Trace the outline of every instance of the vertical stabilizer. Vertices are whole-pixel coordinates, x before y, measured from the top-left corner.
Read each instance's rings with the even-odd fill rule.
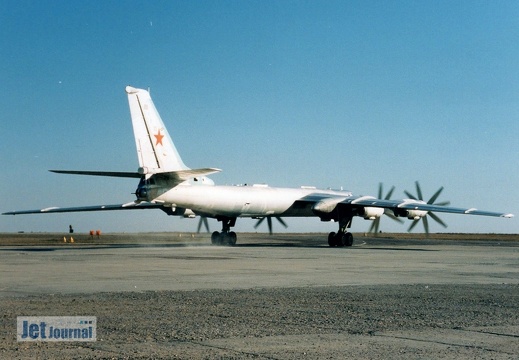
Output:
[[[125,91],[127,92],[136,145],[138,158],[140,167],[139,171],[143,174],[149,174],[185,170],[189,169],[183,162],[171,139],[170,135],[165,127],[161,118],[153,103],[148,91],[127,86]]]

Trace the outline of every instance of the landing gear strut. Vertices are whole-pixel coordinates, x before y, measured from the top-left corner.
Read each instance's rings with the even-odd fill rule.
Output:
[[[350,216],[348,217],[339,219],[339,231],[336,233],[331,231],[328,236],[328,243],[330,247],[351,247],[353,244],[353,237],[351,233],[346,230],[351,227],[352,217]]]
[[[230,231],[231,227],[235,226],[236,218],[230,218],[222,217],[216,219],[222,222],[222,231],[220,232],[214,231],[211,236],[211,243],[214,245],[222,245],[235,246],[237,238],[236,232]]]

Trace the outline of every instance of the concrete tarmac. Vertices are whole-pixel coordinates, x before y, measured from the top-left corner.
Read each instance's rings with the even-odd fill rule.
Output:
[[[465,286],[475,292],[490,287],[517,298],[519,293],[519,241],[503,241],[403,240],[357,237],[352,248],[328,248],[325,234],[280,235],[270,239],[264,235],[244,234],[236,247],[206,246],[206,239],[198,238],[171,241],[149,235],[105,244],[69,244],[38,246],[0,246],[0,302],[7,304],[14,300],[44,303],[49,296],[89,297],[102,293],[132,293],[194,291],[242,291],[246,289],[274,291],[281,289],[330,289],[331,293],[345,290],[353,294],[359,289],[369,289],[375,299],[379,289],[403,288],[415,285],[420,289],[440,287],[446,291]],[[344,342],[344,329],[319,333],[306,330],[262,336],[209,337],[198,342],[178,343],[173,347],[159,342],[155,357],[206,358],[299,358],[303,355],[313,358],[335,358],[345,353],[358,358],[382,358],[391,353],[401,358],[461,358],[465,357],[516,358],[519,353],[519,323],[497,321],[468,327],[462,331],[456,328],[437,326],[432,328],[398,327],[383,331],[353,334]],[[132,353],[117,347],[117,357],[146,357],[136,342],[127,344]],[[103,358],[116,350],[98,342],[90,346],[92,357]],[[9,357],[31,357],[35,352],[14,349],[7,335],[4,346]],[[69,356],[68,352],[52,346],[35,355]],[[236,321],[246,321],[246,315],[236,312]],[[371,344],[377,351],[367,350],[365,344]],[[145,301],[141,310],[146,313]]]
[[[0,272],[5,275],[0,278],[0,296],[19,295],[90,293],[109,291],[166,291],[212,289],[244,289],[249,288],[407,284],[519,284],[519,242],[476,242],[388,240],[358,237],[352,248],[330,248],[325,244],[326,234],[278,235],[277,240],[267,239],[262,243],[262,235],[257,236],[246,234],[244,242],[235,247],[226,247],[205,245],[206,240],[201,238],[170,242],[144,237],[129,242],[100,245],[64,244],[57,246],[0,247]]]

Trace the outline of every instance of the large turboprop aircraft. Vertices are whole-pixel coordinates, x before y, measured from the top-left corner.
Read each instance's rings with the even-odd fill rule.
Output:
[[[50,170],[55,173],[68,174],[121,177],[139,178],[135,201],[124,204],[58,208],[52,207],[43,209],[7,212],[3,215],[119,210],[152,209],[160,209],[169,215],[188,217],[200,216],[205,223],[206,218],[214,218],[222,223],[222,230],[213,232],[211,238],[213,244],[235,245],[237,236],[231,229],[239,218],[267,219],[270,231],[273,217],[281,221],[281,217],[316,217],[323,221],[334,221],[338,223],[338,231],[329,233],[328,244],[333,247],[352,246],[354,237],[348,231],[355,216],[375,221],[373,228],[378,229],[378,220],[385,213],[393,217],[401,217],[413,220],[412,227],[420,220],[424,220],[425,230],[428,231],[426,220],[428,213],[434,220],[438,219],[432,212],[439,212],[511,218],[511,214],[478,210],[474,208],[447,207],[445,203],[434,203],[441,189],[427,202],[423,200],[420,188],[417,183],[418,197],[408,194],[409,199],[395,200],[389,199],[393,190],[382,199],[382,188],[378,198],[371,196],[356,196],[347,191],[323,190],[309,187],[293,188],[277,188],[264,185],[238,186],[218,186],[207,176],[222,170],[215,168],[191,169],[184,164],[152,100],[148,91],[127,86],[126,91],[128,98],[136,145],[139,167],[137,172],[80,171],[64,170]]]

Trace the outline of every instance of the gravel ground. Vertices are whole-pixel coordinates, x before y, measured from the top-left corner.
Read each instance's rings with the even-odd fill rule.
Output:
[[[519,359],[519,285],[426,285],[356,286],[233,290],[213,290],[107,293],[0,298],[2,313],[0,324],[0,359],[68,358],[131,359],[139,358],[228,359],[256,358],[267,359],[327,359],[348,358],[367,359],[400,358],[408,359],[441,358],[455,359],[464,358]],[[29,343],[16,341],[16,316],[29,316],[97,315],[97,341],[86,343]]]

